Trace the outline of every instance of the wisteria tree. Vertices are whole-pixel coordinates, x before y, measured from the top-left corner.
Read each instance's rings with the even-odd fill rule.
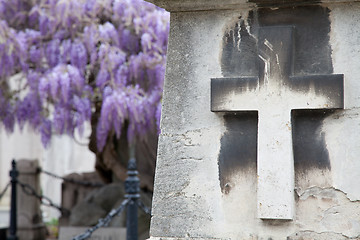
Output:
[[[52,134],[66,134],[72,136],[77,131],[81,134],[87,121],[91,123],[90,150],[96,154],[98,171],[109,181],[114,177],[123,180],[125,176],[125,165],[127,157],[127,144],[137,139],[139,147],[153,155],[154,148],[148,142],[156,142],[156,133],[159,122],[160,108],[166,56],[169,16],[167,12],[141,0],[0,0],[0,120],[7,131],[12,132],[16,123],[22,128],[26,123],[41,135],[43,146],[49,146]],[[154,157],[149,156],[149,163],[139,163],[140,170],[154,166]],[[144,180],[143,185],[149,185],[149,181]]]

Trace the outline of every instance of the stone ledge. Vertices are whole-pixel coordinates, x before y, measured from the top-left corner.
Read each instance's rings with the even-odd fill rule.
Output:
[[[228,9],[241,8],[245,8],[254,4],[247,3],[247,0],[225,0],[221,1],[211,0],[145,0],[152,3],[171,12],[194,11],[209,10]]]
[[[283,6],[306,5],[316,4],[323,3],[343,3],[360,2],[360,0],[322,0],[324,1],[316,0],[224,0],[220,1],[216,0],[145,0],[165,9],[170,12],[198,11],[211,10],[223,10],[240,9],[259,6],[260,8],[265,6],[270,7]]]

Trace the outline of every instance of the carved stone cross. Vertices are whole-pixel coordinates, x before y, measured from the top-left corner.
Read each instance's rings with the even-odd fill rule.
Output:
[[[291,111],[297,109],[339,109],[344,107],[343,94],[343,74],[293,76],[293,61],[295,45],[294,40],[295,27],[289,26],[273,26],[259,28],[258,38],[259,76],[243,76],[235,78],[217,78],[211,79],[211,111],[220,112],[258,111],[257,171],[258,175],[257,195],[258,216],[262,219],[292,219],[294,215],[294,163],[292,139]]]

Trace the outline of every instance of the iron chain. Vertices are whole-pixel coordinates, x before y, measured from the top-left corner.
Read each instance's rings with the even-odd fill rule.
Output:
[[[139,188],[139,180],[137,177],[135,158],[132,166],[130,161],[128,168],[128,177],[125,183],[125,187],[127,195],[118,208],[112,210],[103,218],[99,219],[96,225],[88,229],[83,233],[73,238],[72,240],[82,240],[90,238],[94,231],[102,227],[108,226],[115,216],[119,215],[125,208],[129,203],[133,204],[135,203],[142,211],[151,216],[151,209],[147,207],[144,203],[140,201],[139,196],[140,189]],[[20,185],[24,193],[30,196],[32,196],[38,199],[42,205],[52,207],[58,209],[61,213],[65,215],[69,215],[70,211],[58,205],[53,203],[51,199],[38,193],[34,188],[27,184],[19,181],[17,181],[17,184]],[[53,173],[47,171],[40,168],[38,168],[38,173],[43,173],[51,177],[62,180],[66,182],[89,187],[100,187],[105,186],[105,184],[97,182],[81,181],[69,178],[62,177]],[[0,196],[0,201],[3,196],[7,190],[10,184],[10,181],[1,193]],[[134,231],[137,233],[137,230]]]
[[[53,202],[50,198],[47,197],[37,193],[37,192],[34,188],[27,184],[17,181],[17,182],[21,187],[24,193],[30,196],[33,196],[39,200],[41,204],[47,206],[55,208],[59,210],[62,214],[66,215],[70,213],[70,211],[54,203]]]
[[[0,194],[0,201],[2,198],[5,194],[10,185],[10,182],[7,183],[7,184]]]
[[[144,205],[144,203],[139,200],[137,202],[138,207],[145,213],[151,216],[151,209]]]
[[[91,237],[92,233],[98,229],[99,228],[108,226],[108,225],[114,217],[121,213],[125,208],[125,206],[132,200],[128,199],[125,199],[117,209],[114,209],[110,211],[110,213],[104,218],[99,219],[97,225],[86,230],[84,233],[73,238],[72,240],[83,240],[88,238]]]
[[[43,173],[54,178],[62,180],[66,182],[67,182],[79,185],[90,187],[101,187],[105,185],[105,184],[98,182],[93,182],[81,181],[72,179],[59,176],[53,173],[47,171],[40,168],[38,168],[38,171]]]

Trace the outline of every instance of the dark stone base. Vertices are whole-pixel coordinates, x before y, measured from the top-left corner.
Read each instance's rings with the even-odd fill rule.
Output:
[[[18,227],[17,232],[17,234],[18,240],[44,240],[46,239],[47,231],[46,227],[44,224],[40,224],[35,226],[26,228],[24,227]]]

